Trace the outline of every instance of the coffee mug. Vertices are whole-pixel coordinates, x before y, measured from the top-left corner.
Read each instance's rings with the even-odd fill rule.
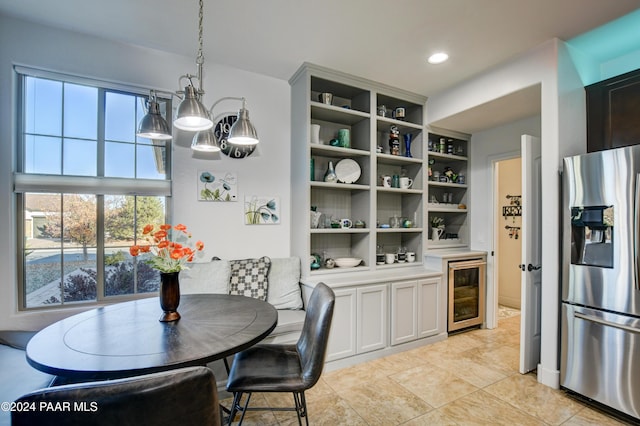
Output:
[[[387,264],[390,264],[394,263],[396,259],[396,255],[393,253],[386,253],[385,256],[385,260]]]
[[[319,101],[324,104],[331,105],[332,103],[333,98],[333,94],[332,93],[324,92],[325,93],[320,93],[318,97]]]
[[[406,255],[407,262],[411,263],[415,262],[416,258],[415,257],[415,252],[407,252]]]
[[[396,255],[398,263],[404,263],[406,260],[406,253],[399,253]]]
[[[352,226],[352,221],[349,219],[341,219],[340,222],[341,227],[344,228],[351,228]]]
[[[377,254],[376,257],[376,264],[380,265],[385,264],[385,254]]]
[[[404,120],[406,112],[404,107],[396,107],[394,111],[394,116],[393,118],[400,120]]]
[[[382,176],[382,186],[385,187],[390,188],[391,186],[392,180],[391,176]]]
[[[405,189],[411,188],[412,184],[413,184],[413,180],[407,177],[400,177],[400,182],[399,180],[400,188]]]

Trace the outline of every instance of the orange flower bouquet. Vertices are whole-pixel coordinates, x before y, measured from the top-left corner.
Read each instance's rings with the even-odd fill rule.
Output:
[[[174,226],[167,224],[160,225],[157,231],[152,224],[147,224],[143,230],[143,235],[148,244],[144,245],[132,245],[129,250],[131,255],[135,257],[141,254],[148,253],[152,255],[144,260],[150,266],[164,273],[178,272],[186,268],[185,263],[193,261],[194,256],[197,251],[202,251],[204,247],[203,241],[197,241],[193,248],[188,245],[192,235],[187,231],[186,225],[179,224]]]

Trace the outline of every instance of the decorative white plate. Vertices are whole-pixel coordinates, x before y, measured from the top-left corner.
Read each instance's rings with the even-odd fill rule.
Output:
[[[351,159],[343,159],[338,162],[335,167],[335,172],[339,181],[348,184],[356,182],[359,178],[361,174],[361,169],[358,163]]]
[[[362,261],[362,259],[358,258],[336,258],[335,261],[336,266],[341,267],[354,267],[359,265]]]

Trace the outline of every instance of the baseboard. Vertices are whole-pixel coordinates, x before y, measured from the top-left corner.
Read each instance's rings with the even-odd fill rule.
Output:
[[[537,369],[537,378],[538,382],[552,388],[556,389],[560,389],[560,371],[556,369],[552,369],[554,370],[544,368],[541,364],[538,364]]]

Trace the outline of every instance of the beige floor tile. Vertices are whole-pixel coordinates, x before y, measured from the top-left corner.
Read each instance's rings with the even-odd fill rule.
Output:
[[[413,349],[384,357],[369,362],[368,364],[373,368],[385,371],[389,375],[390,375],[402,372],[406,370],[426,363],[427,361],[422,355],[421,357],[419,350]]]
[[[438,366],[452,373],[462,379],[480,388],[482,388],[491,384],[499,381],[507,377],[507,376],[496,369],[492,368],[469,359],[462,359],[458,357],[451,357],[449,358],[445,358],[439,361]]]
[[[336,395],[330,395],[318,399],[311,403],[308,400],[308,414],[309,424],[313,426],[318,425],[334,426],[341,425],[365,426],[368,424],[349,405],[346,401]],[[298,425],[295,413],[276,413],[281,425]]]
[[[447,415],[442,412],[442,409],[437,409],[431,411],[426,414],[410,420],[402,424],[404,426],[455,426],[459,425],[454,418]]]
[[[392,379],[434,407],[439,407],[454,400],[477,390],[477,387],[448,371],[435,366],[431,364],[425,364],[391,376]]]
[[[585,407],[565,423],[563,423],[563,426],[613,426],[631,424],[614,418],[610,416],[589,407]]]
[[[464,352],[461,357],[471,360],[477,363],[488,367],[494,369],[507,376],[515,374],[519,374],[519,349],[511,345],[500,346],[494,345],[487,345]]]
[[[396,425],[431,411],[433,407],[420,398],[389,378],[385,378],[350,388],[339,390],[338,394],[370,425]]]
[[[443,407],[440,411],[460,425],[503,425],[510,426],[517,425],[521,426],[536,425],[544,425],[544,422],[517,409],[505,402],[481,390],[463,397]]]
[[[389,376],[386,370],[374,368],[375,364],[371,364],[371,362],[366,362],[354,366],[332,371],[327,373],[323,373],[322,377],[325,383],[335,391],[359,385],[376,379],[380,379]]]
[[[484,388],[486,392],[536,417],[549,424],[558,425],[566,421],[583,409],[583,405],[576,401],[566,396],[564,392],[539,384],[534,376],[530,374],[526,375],[517,374],[509,377],[501,381]]]

